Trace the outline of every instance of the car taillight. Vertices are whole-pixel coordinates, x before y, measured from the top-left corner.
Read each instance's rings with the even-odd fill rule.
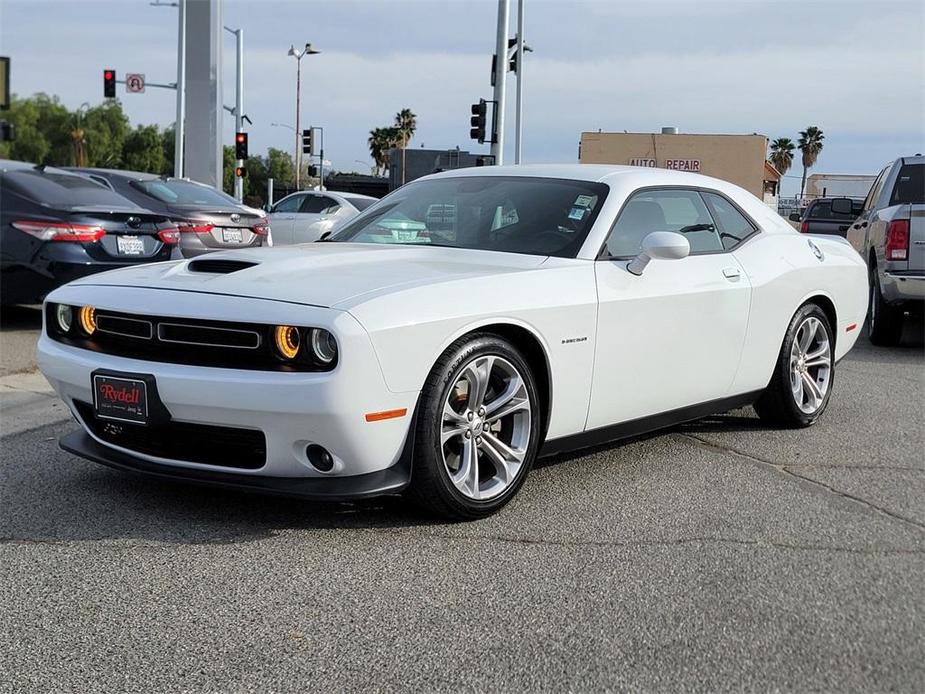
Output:
[[[180,237],[180,231],[178,227],[172,224],[160,227],[157,233],[157,236],[161,242],[167,245],[171,245],[179,243]]]
[[[902,219],[890,222],[888,226],[886,237],[885,255],[887,261],[894,260],[908,260],[908,255],[910,231],[910,220]]]
[[[101,226],[58,222],[29,221],[24,220],[11,222],[14,228],[29,234],[42,241],[96,242],[107,233]]]
[[[809,233],[809,226],[808,221],[803,221],[801,224],[800,228],[800,232],[803,233]]]
[[[198,221],[187,221],[185,222],[180,222],[178,225],[179,232],[184,233],[194,233],[199,234],[210,233],[214,228],[214,224]]]
[[[269,223],[267,219],[264,218],[257,221],[252,228],[252,232],[257,235],[263,236],[267,236],[270,232],[270,227]]]

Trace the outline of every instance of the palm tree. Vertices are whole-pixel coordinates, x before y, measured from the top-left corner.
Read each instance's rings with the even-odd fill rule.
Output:
[[[769,160],[778,172],[783,176],[791,168],[793,160],[793,153],[795,149],[795,145],[790,138],[778,138],[771,143]]]
[[[805,130],[800,132],[800,136],[798,140],[798,147],[802,153],[802,159],[803,171],[801,185],[800,197],[802,198],[804,193],[807,169],[812,167],[815,164],[819,154],[823,148],[824,135],[821,129],[815,126],[810,126]]]
[[[395,115],[395,127],[398,131],[401,139],[400,145],[402,150],[402,184],[405,184],[405,150],[413,135],[416,129],[416,116],[409,108],[404,108]]]
[[[389,151],[400,146],[402,139],[401,133],[397,127],[379,127],[370,131],[368,141],[370,155],[374,162],[376,175],[389,169]]]

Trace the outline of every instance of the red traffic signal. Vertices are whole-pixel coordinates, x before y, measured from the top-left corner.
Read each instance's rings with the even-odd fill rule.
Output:
[[[237,160],[244,160],[248,158],[248,134],[245,132],[237,132],[235,138],[235,155]]]
[[[105,69],[103,73],[104,81],[104,98],[115,98],[116,94],[116,72],[111,69]]]
[[[235,170],[235,176],[238,177],[243,178],[247,176],[247,170],[243,167],[236,167]]]

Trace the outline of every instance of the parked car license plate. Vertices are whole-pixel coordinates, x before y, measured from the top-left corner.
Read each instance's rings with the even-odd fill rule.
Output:
[[[97,417],[104,419],[142,424],[148,424],[148,409],[147,386],[144,380],[93,375],[93,388],[94,410]]]
[[[222,230],[222,240],[226,243],[243,243],[243,232],[239,229],[228,229],[226,228]]]
[[[135,236],[117,236],[117,249],[120,254],[125,255],[139,255],[144,253],[144,243],[142,238]]]

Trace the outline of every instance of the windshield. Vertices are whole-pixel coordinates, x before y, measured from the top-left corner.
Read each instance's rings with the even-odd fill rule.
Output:
[[[470,176],[419,181],[404,186],[377,203],[344,227],[328,240],[347,242],[441,246],[565,257],[575,257],[592,226],[608,191],[607,185],[593,182],[532,177]]]
[[[363,198],[351,197],[347,198],[348,202],[353,206],[359,211],[363,211],[379,200]]]
[[[148,195],[168,204],[187,205],[216,205],[227,206],[236,204],[235,199],[208,186],[180,180],[157,180],[133,181],[132,185]]]

